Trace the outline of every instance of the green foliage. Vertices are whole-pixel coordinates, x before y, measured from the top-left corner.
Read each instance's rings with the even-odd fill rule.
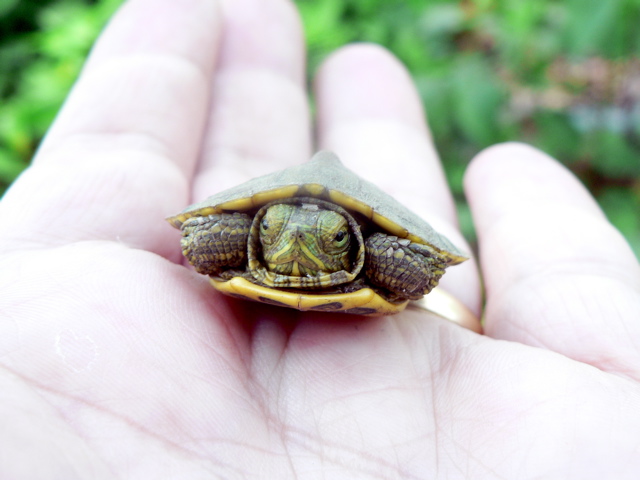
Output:
[[[104,0],[94,5],[89,5],[79,0],[65,0],[57,2],[43,2],[44,8],[34,8],[32,2],[8,2],[0,7],[0,28],[21,25],[23,31],[17,31],[0,43],[0,92],[2,96],[2,108],[0,112],[0,195],[6,187],[28,164],[40,140],[51,123],[79,72],[87,53],[102,27],[122,0]]]
[[[482,148],[499,141],[520,140],[534,144],[569,165],[597,197],[612,222],[626,235],[636,252],[640,254],[640,92],[631,85],[640,84],[640,65],[636,59],[640,49],[640,0],[469,0],[465,1],[433,0],[412,2],[364,0],[297,0],[306,28],[312,68],[333,49],[348,42],[367,41],[384,45],[401,59],[413,75],[426,107],[433,134],[458,203],[463,229],[468,238],[473,238],[473,227],[462,193],[463,172],[470,158]]]
[[[636,253],[640,252],[640,214],[640,189],[636,186],[635,192],[629,192],[626,188],[612,186],[605,188],[599,195],[599,201],[601,205],[608,214],[608,218],[620,231],[626,238]]]
[[[640,0],[294,0],[302,15],[309,52],[309,79],[328,53],[350,42],[366,41],[382,44],[398,56],[411,72],[426,107],[434,136],[458,203],[465,233],[473,239],[472,221],[462,193],[462,177],[469,159],[482,148],[507,139],[531,142],[562,161],[578,175],[597,198],[613,223],[626,235],[636,252],[640,254],[640,97],[640,81]],[[122,0],[41,0],[37,2],[0,1],[0,181],[0,193],[27,164],[76,77],[95,37]]]

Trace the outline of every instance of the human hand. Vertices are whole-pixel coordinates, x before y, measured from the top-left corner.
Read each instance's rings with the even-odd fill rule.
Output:
[[[486,292],[485,337],[416,310],[381,318],[302,313],[232,300],[213,291],[205,278],[184,267],[177,234],[163,219],[195,200],[255,176],[305,161],[317,147],[334,150],[352,168],[411,206],[457,245],[464,245],[456,227],[455,210],[424,121],[419,99],[404,68],[380,47],[354,46],[337,51],[323,66],[316,81],[317,143],[313,148],[304,83],[303,50],[299,22],[291,5],[281,0],[245,0],[173,2],[166,0],[132,0],[124,7],[98,43],[82,75],[30,168],[0,202],[1,289],[0,358],[2,478],[475,478],[636,478],[640,469],[640,267],[627,246],[577,181],[558,164],[532,148],[513,144],[492,147],[473,161],[465,181],[478,231]],[[480,283],[473,261],[450,269],[440,284],[479,315]]]

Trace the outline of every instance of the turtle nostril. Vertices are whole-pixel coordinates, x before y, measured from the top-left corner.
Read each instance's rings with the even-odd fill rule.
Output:
[[[296,229],[292,231],[291,230],[290,236],[291,240],[304,240],[305,238],[304,233]]]

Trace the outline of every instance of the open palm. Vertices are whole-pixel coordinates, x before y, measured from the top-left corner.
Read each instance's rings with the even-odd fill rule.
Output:
[[[483,152],[467,171],[466,186],[479,235],[487,299],[484,337],[417,310],[382,319],[291,311],[224,298],[181,262],[179,234],[162,220],[193,201],[250,178],[307,160],[317,147],[336,151],[347,165],[409,205],[458,245],[465,245],[456,228],[455,211],[412,84],[402,66],[381,48],[363,45],[341,49],[325,62],[316,80],[316,145],[312,138],[304,79],[302,34],[294,8],[285,0],[189,0],[131,0],[116,16],[96,46],[79,81],[31,166],[0,203],[0,408],[2,412],[0,477],[24,479],[195,478],[448,478],[639,478],[640,462],[640,269],[630,250],[575,179],[545,155],[522,145],[501,145]],[[481,294],[479,276],[472,261],[449,270],[441,285],[479,314]]]

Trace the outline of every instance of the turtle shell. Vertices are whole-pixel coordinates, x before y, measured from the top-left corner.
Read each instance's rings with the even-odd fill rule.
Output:
[[[423,219],[372,183],[363,179],[345,167],[334,153],[320,150],[309,162],[256,178],[212,196],[201,202],[191,205],[179,214],[166,218],[169,223],[179,229],[186,220],[192,217],[224,213],[255,211],[268,203],[294,197],[309,197],[321,199],[338,205],[377,229],[395,236],[432,247],[445,257],[449,266],[464,262],[468,257],[445,237],[437,232]],[[336,311],[363,314],[384,314],[395,313],[404,309],[408,301],[397,303],[388,301],[371,288],[363,288],[349,293],[335,293],[290,291],[257,285],[241,277],[235,277],[229,280],[212,278],[211,282],[215,288],[233,296],[305,310]]]

